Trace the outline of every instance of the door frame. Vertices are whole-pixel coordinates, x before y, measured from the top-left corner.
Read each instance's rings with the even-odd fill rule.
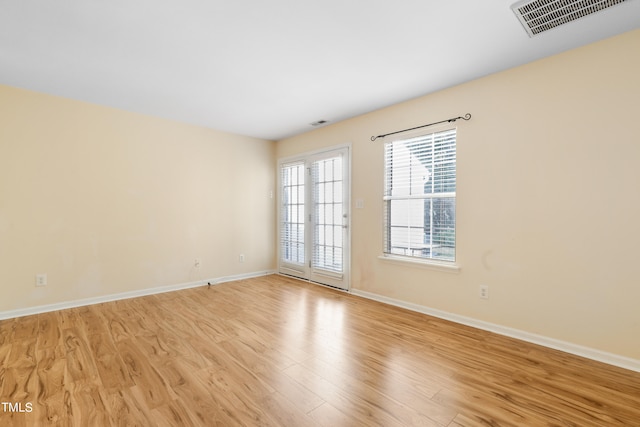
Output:
[[[281,158],[277,159],[277,223],[276,227],[277,245],[277,273],[292,276],[315,283],[345,291],[350,291],[351,283],[351,213],[352,143],[346,143]],[[305,222],[310,225],[305,228],[305,264],[303,269],[292,269],[282,263],[281,227],[282,205],[282,166],[291,163],[304,162],[305,169],[309,168],[314,159],[320,156],[329,155],[333,152],[341,152],[346,151],[346,157],[345,161],[346,171],[344,178],[346,182],[343,198],[345,200],[344,207],[346,215],[346,227],[345,245],[346,249],[343,253],[344,258],[343,287],[335,285],[333,281],[322,282],[317,280],[312,280],[312,269],[309,264],[311,254],[312,234],[311,221]],[[307,173],[305,183],[305,216],[312,215],[311,209],[313,208],[311,181]]]

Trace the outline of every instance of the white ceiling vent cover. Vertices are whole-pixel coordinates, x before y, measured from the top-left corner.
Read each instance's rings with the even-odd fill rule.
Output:
[[[608,8],[616,5],[626,0],[535,0],[533,1],[521,1],[510,6],[531,38],[540,33]]]

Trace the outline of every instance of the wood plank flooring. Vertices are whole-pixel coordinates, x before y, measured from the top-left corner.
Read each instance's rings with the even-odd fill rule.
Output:
[[[0,406],[0,426],[342,426],[640,426],[640,374],[364,299],[285,277],[268,276],[259,278],[0,321],[0,401],[13,404]]]

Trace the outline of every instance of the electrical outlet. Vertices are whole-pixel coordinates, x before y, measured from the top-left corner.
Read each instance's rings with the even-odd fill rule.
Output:
[[[37,274],[36,277],[36,281],[35,286],[40,287],[46,286],[47,284],[47,274]]]
[[[487,285],[480,285],[479,290],[479,297],[482,299],[489,299],[489,286]]]
[[[196,258],[194,262],[194,267],[196,268],[200,268],[201,264],[201,260],[200,258]]]
[[[245,256],[244,254],[240,254],[239,257],[239,261],[240,263],[244,263],[245,261]]]

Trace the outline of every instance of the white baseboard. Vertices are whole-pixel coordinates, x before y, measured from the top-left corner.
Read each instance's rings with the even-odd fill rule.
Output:
[[[629,370],[640,372],[640,360],[629,358],[606,352],[543,336],[471,318],[395,299],[356,289],[352,289],[350,293],[357,296],[396,306],[417,312],[499,334],[561,351]]]
[[[220,277],[173,285],[163,286],[107,295],[46,305],[6,311],[0,311],[0,320],[26,316],[59,310],[89,305],[156,294],[192,288],[207,285],[206,283],[217,284],[274,274],[275,270],[265,270],[256,272]]]

